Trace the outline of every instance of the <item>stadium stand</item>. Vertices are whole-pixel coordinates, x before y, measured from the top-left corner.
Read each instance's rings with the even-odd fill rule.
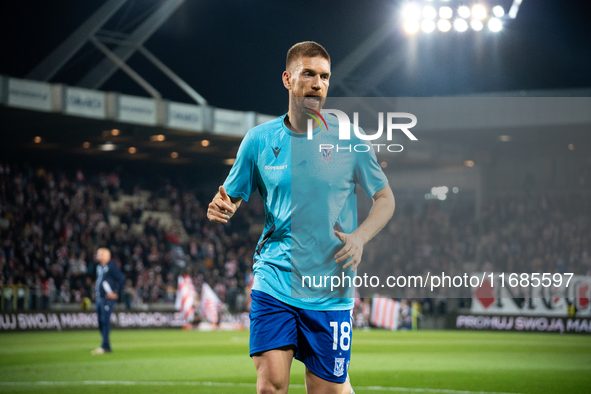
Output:
[[[5,163],[0,166],[0,237],[2,244],[0,263],[1,308],[5,310],[20,309],[46,309],[55,304],[78,304],[87,310],[94,297],[93,280],[95,265],[93,254],[97,247],[106,246],[113,251],[114,260],[129,278],[121,299],[128,309],[156,303],[173,304],[175,295],[177,275],[185,270],[190,273],[199,293],[203,283],[207,282],[232,311],[243,311],[245,307],[245,290],[252,274],[253,248],[260,234],[264,211],[260,199],[255,199],[241,207],[241,214],[224,226],[211,223],[206,219],[206,207],[210,197],[205,191],[174,186],[168,180],[155,190],[140,189],[141,179],[126,177],[124,183],[116,172],[93,173],[81,170],[69,172],[17,163]],[[398,208],[396,217],[365,251],[365,269],[383,277],[390,275],[421,275],[430,270],[455,273],[475,271],[538,272],[591,274],[589,247],[591,243],[590,203],[584,194],[524,195],[494,198],[484,205],[480,218],[475,218],[473,206],[459,203],[447,214],[437,201],[426,201],[422,208],[410,202]],[[445,312],[445,300],[422,299],[424,313]],[[358,312],[367,308],[362,301]]]
[[[198,287],[206,280],[232,309],[241,309],[236,303],[244,304],[244,296],[240,297],[245,285],[245,275],[251,268],[251,258],[258,235],[249,232],[250,222],[262,215],[262,206],[250,203],[241,217],[224,227],[208,223],[205,214],[205,199],[167,184],[152,194],[129,184],[130,194],[125,194],[116,173],[87,174],[80,170],[71,175],[61,171],[11,163],[0,166],[0,238],[3,242],[0,257],[0,279],[3,309],[45,309],[54,303],[75,303],[87,308],[94,297],[93,280],[95,265],[93,254],[97,247],[106,246],[112,250],[114,260],[128,277],[124,298],[127,307],[156,303],[173,303],[176,290],[176,277],[183,269],[191,272]]]

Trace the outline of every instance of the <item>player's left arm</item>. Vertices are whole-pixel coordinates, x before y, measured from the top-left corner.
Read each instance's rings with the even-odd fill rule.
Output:
[[[349,234],[336,231],[334,233],[344,244],[343,248],[335,255],[335,260],[337,264],[349,260],[343,267],[343,269],[350,267],[353,272],[360,264],[363,251],[364,245],[371,239],[385,226],[392,216],[394,212],[395,204],[394,196],[390,187],[387,185],[380,190],[376,192],[372,198],[373,204],[368,216],[364,222],[353,232]]]

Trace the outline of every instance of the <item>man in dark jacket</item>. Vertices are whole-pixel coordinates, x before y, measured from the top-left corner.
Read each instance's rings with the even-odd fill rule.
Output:
[[[106,248],[99,248],[96,253],[96,261],[100,263],[97,267],[96,296],[97,315],[99,328],[102,336],[102,342],[101,346],[91,352],[94,355],[100,355],[112,351],[110,345],[109,339],[110,325],[110,318],[112,313],[120,291],[125,283],[125,276],[111,259],[111,252]]]

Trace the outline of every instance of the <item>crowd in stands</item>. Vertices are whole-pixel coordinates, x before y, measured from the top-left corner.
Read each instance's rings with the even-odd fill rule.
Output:
[[[103,246],[111,250],[113,259],[128,278],[121,298],[128,307],[158,302],[174,303],[177,275],[186,270],[193,276],[198,292],[202,283],[208,282],[222,300],[229,304],[231,308],[239,308],[235,302],[243,302],[244,289],[252,276],[252,258],[259,235],[248,231],[254,219],[262,217],[263,208],[260,203],[246,204],[234,220],[224,226],[209,222],[206,218],[208,198],[175,188],[166,181],[147,201],[136,206],[126,205],[119,217],[119,225],[111,225],[111,202],[116,201],[123,192],[116,173],[99,173],[89,177],[80,169],[75,174],[24,165],[2,164],[0,170],[0,289],[2,309],[22,308],[43,309],[54,303],[76,303],[88,307],[95,298],[94,284],[96,265],[94,254],[97,248]],[[144,212],[159,211],[158,198],[167,200],[173,214],[181,218],[188,238],[184,244],[180,244],[180,231],[176,228],[165,228],[155,219],[149,217],[141,227],[142,231],[131,231],[133,224],[139,224]],[[132,194],[140,192],[136,185],[130,185]]]
[[[94,280],[96,265],[93,256],[98,247],[107,247],[128,279],[121,298],[129,308],[152,303],[174,303],[177,276],[186,270],[193,278],[198,294],[203,283],[208,283],[231,310],[243,310],[246,290],[252,278],[252,260],[262,228],[264,209],[261,199],[252,199],[225,225],[208,222],[206,217],[207,205],[211,199],[212,191],[181,187],[165,181],[141,203],[124,205],[114,226],[112,204],[124,194],[139,195],[141,191],[135,183],[123,184],[117,173],[87,173],[80,169],[73,173],[27,165],[1,163],[0,168],[0,305],[3,309],[22,308],[43,309],[54,303],[76,303],[88,307],[95,297]],[[413,202],[399,203],[394,218],[364,250],[363,270],[382,277],[393,275],[421,275],[428,271],[445,271],[451,274],[472,271],[537,272],[591,274],[590,246],[591,242],[591,201],[583,195],[560,195],[555,197],[541,196],[496,198],[485,204],[478,219],[471,204],[457,204],[446,214],[439,202],[427,201],[421,206]],[[162,209],[162,199],[182,228],[161,226],[158,219],[144,214]]]
[[[365,258],[374,263],[370,269],[372,274],[381,277],[405,275],[421,275],[424,279],[428,271],[432,274],[444,272],[452,276],[475,272],[536,273],[573,273],[577,275],[591,275],[591,198],[583,194],[563,194],[554,196],[504,197],[495,198],[483,205],[479,218],[476,217],[473,204],[455,204],[450,213],[445,213],[437,201],[427,201],[420,212],[415,212],[416,207],[412,204],[403,205],[388,224],[364,252]],[[453,296],[453,292],[448,292],[446,296]]]

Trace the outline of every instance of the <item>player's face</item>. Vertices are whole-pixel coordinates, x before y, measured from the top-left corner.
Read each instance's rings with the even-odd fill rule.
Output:
[[[319,110],[322,106],[327,95],[327,91],[329,86],[330,70],[330,64],[328,60],[321,57],[301,57],[292,63],[291,70],[284,72],[284,82],[286,86],[290,91],[290,97],[296,97],[305,98],[301,101],[303,106]]]

